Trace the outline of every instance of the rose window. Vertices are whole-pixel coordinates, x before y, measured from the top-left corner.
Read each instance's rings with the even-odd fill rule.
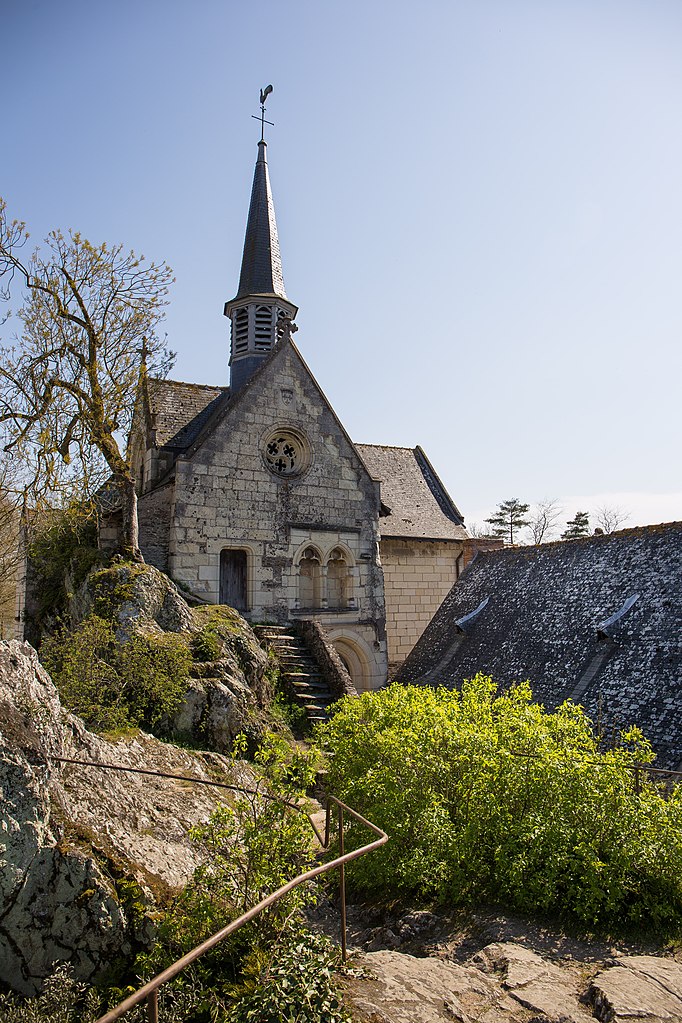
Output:
[[[309,463],[307,446],[303,438],[290,431],[280,431],[271,435],[264,444],[263,454],[267,467],[276,475],[282,477],[289,477],[298,475],[306,469]]]

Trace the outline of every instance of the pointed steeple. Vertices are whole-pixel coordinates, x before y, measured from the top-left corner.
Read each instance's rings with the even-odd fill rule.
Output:
[[[266,155],[267,143],[262,139],[258,145],[258,156],[255,169],[248,217],[237,298],[258,294],[267,294],[286,298],[277,230]]]
[[[225,304],[224,313],[232,322],[231,356],[230,360],[231,374],[230,384],[233,392],[239,390],[281,338],[287,322],[294,318],[298,310],[287,298],[285,293],[280,250],[266,156],[266,143],[262,137],[258,144],[258,152],[250,201],[238,291],[235,297]]]

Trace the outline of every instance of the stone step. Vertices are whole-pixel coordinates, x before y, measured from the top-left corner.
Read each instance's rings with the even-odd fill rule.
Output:
[[[336,700],[321,675],[317,661],[310,653],[304,641],[298,636],[292,633],[291,626],[262,625],[255,627],[255,631],[261,641],[273,650],[279,660],[281,677],[292,689],[297,701],[304,709],[311,724],[329,720],[325,709]]]
[[[299,686],[299,685],[305,688],[312,688],[312,690],[324,690],[325,694],[329,692],[329,687],[324,680],[315,678],[287,678],[287,680],[291,682],[291,685]]]

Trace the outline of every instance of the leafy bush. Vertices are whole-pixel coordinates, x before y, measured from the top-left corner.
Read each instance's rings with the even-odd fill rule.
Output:
[[[340,702],[332,721],[320,727],[319,739],[329,753],[330,789],[388,832],[391,840],[383,849],[357,861],[348,871],[356,886],[366,892],[418,893],[462,904],[487,898],[521,910],[547,910],[571,916],[586,924],[649,924],[672,927],[682,923],[682,791],[678,788],[669,799],[648,781],[636,793],[633,764],[652,760],[651,748],[635,728],[623,736],[628,747],[600,753],[590,722],[580,707],[567,702],[551,714],[535,703],[528,683],[517,685],[498,697],[493,680],[479,675],[457,691],[397,686]]]
[[[288,927],[263,962],[255,954],[250,957],[245,967],[246,982],[242,985],[244,992],[228,1014],[229,1023],[345,1023],[351,1019],[343,1009],[334,980],[334,969],[340,965],[339,950],[323,935]]]
[[[98,549],[97,532],[97,516],[93,504],[74,503],[63,508],[49,508],[35,513],[31,525],[28,546],[32,591],[37,599],[36,624],[39,629],[47,622],[64,612],[69,596],[82,582],[93,567],[102,562],[102,552]]]
[[[161,945],[152,956],[155,968],[185,953],[257,903],[263,898],[312,865],[314,857],[312,830],[306,817],[282,801],[297,803],[314,774],[316,762],[313,754],[305,750],[293,749],[281,738],[269,734],[255,758],[268,775],[257,785],[257,794],[238,793],[230,804],[217,807],[207,823],[193,828],[189,835],[204,849],[204,861],[174,904],[159,932]],[[316,898],[315,886],[311,884],[296,887],[273,907],[220,946],[213,956],[201,961],[211,971],[217,961],[227,958],[238,961],[248,948],[268,947],[302,908]],[[233,756],[239,756],[246,746],[236,740]]]
[[[215,629],[209,626],[205,626],[191,638],[190,645],[192,655],[196,661],[203,662],[215,661],[220,657],[222,649],[222,643]]]
[[[60,966],[44,983],[43,990],[37,997],[27,999],[11,994],[0,994],[0,1019],[5,1023],[93,1023],[100,1015],[100,999],[93,990],[85,994],[86,986],[75,979],[69,966]]]
[[[4,1023],[94,1023],[108,1007],[112,1007],[133,991],[112,988],[105,997],[103,993],[76,980],[69,965],[60,965],[44,982],[43,991],[32,999],[10,994],[0,994],[0,1020]],[[159,995],[159,1014],[164,1023],[187,1023],[192,1017],[192,1013],[203,1006],[204,994],[196,984],[182,980],[163,987]],[[130,1011],[125,1017],[126,1023],[144,1023],[149,1018],[144,1004]]]
[[[185,692],[192,659],[185,641],[177,635],[135,635],[126,643],[117,642],[112,623],[96,615],[90,615],[73,631],[62,630],[44,641],[41,651],[42,662],[51,674],[65,705],[84,720],[88,726],[97,730],[109,730],[137,726],[153,728],[164,715],[172,713],[179,705]]]

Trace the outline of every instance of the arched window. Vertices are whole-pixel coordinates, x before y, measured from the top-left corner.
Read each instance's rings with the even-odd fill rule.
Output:
[[[311,546],[304,551],[299,563],[299,603],[301,608],[319,608],[321,604],[321,558],[319,552]]]
[[[329,608],[347,608],[350,595],[350,579],[349,568],[345,554],[342,549],[337,547],[332,550],[327,561],[327,599]]]

